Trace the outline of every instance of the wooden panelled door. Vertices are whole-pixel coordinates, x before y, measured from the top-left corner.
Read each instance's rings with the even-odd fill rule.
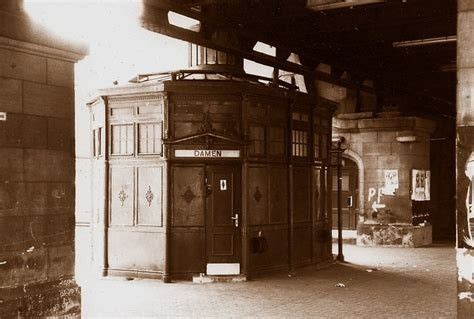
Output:
[[[205,179],[206,191],[206,237],[207,263],[240,263],[241,259],[241,226],[242,222],[241,215],[241,170],[240,166],[216,166],[206,166],[206,175]]]
[[[355,230],[357,226],[359,202],[358,189],[358,168],[356,163],[349,159],[343,157],[342,176],[342,228],[348,230]],[[337,169],[335,166],[332,170],[332,221],[333,229],[337,229],[338,222],[337,209],[338,209],[337,204],[338,197],[337,196]]]

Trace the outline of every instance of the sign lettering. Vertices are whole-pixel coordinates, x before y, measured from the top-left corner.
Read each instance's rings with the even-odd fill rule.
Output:
[[[175,150],[175,157],[201,158],[239,158],[240,156],[240,150]]]

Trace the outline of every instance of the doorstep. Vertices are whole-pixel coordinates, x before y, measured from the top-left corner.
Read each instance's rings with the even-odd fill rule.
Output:
[[[201,274],[193,276],[193,283],[224,283],[239,282],[243,282],[247,281],[247,277],[244,275],[206,275],[202,273]]]

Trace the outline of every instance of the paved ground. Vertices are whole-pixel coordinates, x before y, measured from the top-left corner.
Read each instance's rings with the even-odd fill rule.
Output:
[[[345,245],[346,264],[336,264],[324,269],[319,270],[308,268],[298,271],[291,279],[287,274],[275,274],[244,283],[224,283],[196,284],[185,282],[169,284],[148,280],[127,281],[119,279],[107,279],[83,284],[82,292],[83,318],[98,317],[245,317],[307,317],[330,318],[455,318],[456,306],[456,272],[454,247],[446,245],[434,245],[430,247],[413,249],[403,248],[367,248]],[[339,283],[344,283],[344,288],[334,287]]]

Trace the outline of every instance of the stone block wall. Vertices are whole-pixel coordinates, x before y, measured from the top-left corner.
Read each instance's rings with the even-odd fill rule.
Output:
[[[5,113],[6,119],[0,122],[0,214],[0,317],[19,316],[31,317],[64,314],[79,314],[80,291],[74,281],[74,207],[75,203],[74,188],[75,171],[74,164],[74,62],[83,56],[85,50],[75,47],[65,50],[61,41],[56,47],[53,40],[48,37],[48,43],[40,44],[37,36],[19,31],[32,30],[33,26],[18,7],[13,11],[7,11],[4,6],[0,6],[0,111]]]
[[[365,221],[383,222],[412,223],[412,212],[410,195],[411,169],[430,169],[430,134],[434,128],[433,122],[416,117],[404,117],[397,113],[381,113],[377,117],[372,113],[355,113],[353,114],[342,114],[334,119],[333,135],[342,136],[346,139],[347,149],[344,155],[358,163],[360,171],[359,195],[360,209],[359,214],[363,214]],[[395,195],[382,195],[378,199],[378,190],[384,187],[384,170],[394,169],[398,170],[399,188],[395,191]],[[375,217],[372,206],[375,202],[387,206]],[[369,198],[369,188],[375,189],[377,193]]]

